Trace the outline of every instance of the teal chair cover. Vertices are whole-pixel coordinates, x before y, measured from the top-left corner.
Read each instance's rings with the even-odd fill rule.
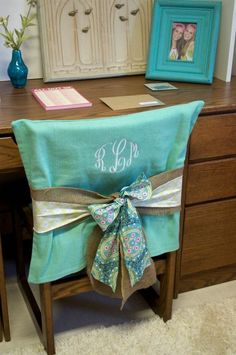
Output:
[[[175,169],[183,166],[185,158],[188,139],[191,132],[204,103],[199,101],[183,104],[166,108],[112,117],[96,119],[62,120],[15,120],[12,125],[30,187],[36,189],[51,187],[77,187],[94,191],[107,195],[121,190],[121,188],[130,184],[143,172],[148,177],[169,170]],[[34,232],[32,255],[29,276],[29,281],[33,283],[42,283],[55,280],[79,271],[86,266],[86,256],[87,240],[95,225],[91,217],[80,223],[66,226],[59,229],[41,234]],[[151,256],[156,256],[179,248],[179,211],[171,215],[151,216],[142,216],[142,221],[147,239],[147,243]]]

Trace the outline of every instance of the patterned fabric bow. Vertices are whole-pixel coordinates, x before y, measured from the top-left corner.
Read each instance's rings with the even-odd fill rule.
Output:
[[[142,278],[144,271],[150,264],[150,256],[148,251],[144,234],[142,228],[142,224],[136,209],[132,204],[132,199],[145,200],[149,199],[152,194],[151,182],[142,173],[134,183],[127,187],[122,188],[119,195],[114,201],[109,204],[94,204],[89,206],[88,209],[95,220],[104,232],[104,234],[99,244],[93,264],[91,272],[94,278],[106,284],[112,288],[114,293],[117,285],[117,279],[120,267],[120,255],[122,256],[130,279],[130,283],[132,287]]]

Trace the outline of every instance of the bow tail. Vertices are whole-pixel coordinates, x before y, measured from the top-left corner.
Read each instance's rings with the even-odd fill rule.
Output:
[[[121,241],[119,244],[119,256],[120,260],[119,265],[119,272],[117,276],[116,289],[113,293],[111,286],[100,281],[102,278],[97,272],[94,262],[99,245],[104,236],[102,231],[101,231],[100,227],[96,226],[93,231],[88,241],[87,256],[87,271],[94,290],[101,294],[108,296],[122,299],[122,308],[125,303],[130,296],[136,291],[143,288],[146,288],[152,285],[156,282],[156,278],[155,267],[151,258],[150,261],[150,266],[146,267],[143,274],[142,278],[133,286],[131,286],[129,270],[128,272],[125,261],[123,247]],[[117,238],[119,241],[120,236],[117,234]],[[92,273],[92,269],[95,267],[93,274]]]
[[[139,289],[148,287],[152,285],[156,282],[156,274],[154,264],[151,258],[146,244],[146,240],[143,231],[141,221],[136,210],[128,200],[127,202],[129,208],[122,208],[120,221],[121,221],[119,230],[120,248],[121,292],[123,301],[122,306],[131,294]]]
[[[142,224],[136,209],[128,199],[127,203],[127,208],[122,208],[120,214],[121,212],[120,221],[121,221],[119,230],[120,236],[120,242],[122,246],[123,250],[125,265],[128,271],[130,280],[131,286],[133,286],[141,279],[144,272],[145,268],[149,266],[151,262],[151,258],[146,244],[146,240],[143,231]]]
[[[147,248],[146,241],[141,228],[125,228],[125,229],[120,237],[120,254],[123,255],[124,264],[128,272],[130,283],[132,287],[143,277],[144,271],[151,263],[151,258],[149,252]]]
[[[98,285],[100,289],[93,287],[98,291],[107,294],[107,285],[112,291],[114,297],[122,297],[122,307],[130,295],[140,288],[145,288],[154,284],[156,280],[155,268],[146,245],[146,240],[143,231],[141,222],[137,212],[128,199],[120,209],[119,217],[107,228],[100,240],[96,251],[91,270],[91,275],[94,281],[92,286]],[[105,284],[106,288],[101,288],[101,284]]]
[[[122,298],[122,302],[121,309],[122,309],[128,298],[135,292],[141,289],[147,288],[155,284],[156,282],[156,274],[155,267],[154,263],[152,259],[150,259],[150,265],[146,267],[140,280],[133,286],[131,286],[130,280],[130,276],[129,272],[126,267],[123,255],[123,249],[124,248],[120,247],[121,260],[120,273],[120,298]]]
[[[91,271],[91,274],[94,278],[102,283],[111,287],[113,292],[116,292],[118,274],[119,272],[119,238],[117,238],[118,231],[119,227],[118,223],[114,222],[112,225],[112,228],[108,228],[101,239],[96,252]]]

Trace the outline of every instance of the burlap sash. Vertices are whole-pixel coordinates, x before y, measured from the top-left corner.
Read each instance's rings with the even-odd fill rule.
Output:
[[[58,207],[63,206],[63,214],[65,206],[76,206],[76,217],[73,217],[67,221],[64,219],[61,226],[82,221],[90,216],[87,206],[98,204],[108,204],[113,202],[120,194],[116,192],[107,196],[91,191],[74,188],[60,187],[53,187],[44,189],[31,189],[31,193],[33,204],[34,223],[35,229],[38,233],[45,233],[44,219],[53,211],[53,207]],[[130,283],[129,275],[125,266],[123,252],[122,248],[120,248],[120,264],[117,282],[117,286],[115,292],[107,285],[95,279],[91,273],[92,266],[97,249],[103,235],[101,228],[97,225],[91,234],[89,238],[87,250],[87,271],[94,289],[98,292],[113,297],[122,298],[124,303],[132,293],[139,289],[148,287],[152,285],[156,282],[156,275],[154,263],[150,257],[150,265],[145,268],[142,278],[132,287]],[[171,214],[180,210],[180,198],[177,204],[172,202],[170,197],[170,201],[162,206],[158,206],[153,203],[152,199],[142,202],[131,199],[132,203],[140,214],[151,215]],[[148,178],[151,183],[153,192],[157,191],[162,186],[168,185],[169,190],[175,190],[174,184],[178,179],[178,185],[183,172],[183,168],[165,172]],[[57,228],[61,225],[51,226],[46,227],[47,231]],[[51,210],[47,210],[47,203],[53,206],[49,206]],[[160,190],[164,197],[165,191]],[[178,191],[178,195],[181,196],[181,191]],[[48,219],[52,222],[53,216]],[[70,209],[68,215],[71,216]],[[173,181],[173,186],[170,185]],[[58,215],[55,216],[58,220]]]

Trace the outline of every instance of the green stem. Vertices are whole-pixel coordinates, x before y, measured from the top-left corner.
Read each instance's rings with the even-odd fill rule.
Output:
[[[32,5],[30,5],[27,13],[26,17],[28,20],[28,18],[30,14]]]
[[[9,37],[10,38],[12,38],[12,40],[14,47],[18,45],[17,44],[14,39],[13,34],[12,37],[6,25],[4,23],[1,25],[3,25],[5,32]]]
[[[25,16],[21,16],[21,27],[19,30],[15,29],[12,32],[8,30],[8,20],[9,16],[7,17],[5,22],[1,23],[5,32],[5,34],[2,33],[0,34],[4,36],[6,45],[12,48],[12,49],[19,50],[20,47],[26,38],[24,36],[26,28],[30,26],[34,17],[30,18],[31,11],[33,6],[31,2],[29,2],[28,7],[27,15]]]
[[[22,39],[24,35],[25,31],[27,27],[27,24],[29,16],[31,11],[32,5],[30,5],[26,16],[26,24],[22,27],[20,39],[18,36],[18,39],[16,43],[15,43],[17,48],[15,49],[19,49],[23,42]]]

